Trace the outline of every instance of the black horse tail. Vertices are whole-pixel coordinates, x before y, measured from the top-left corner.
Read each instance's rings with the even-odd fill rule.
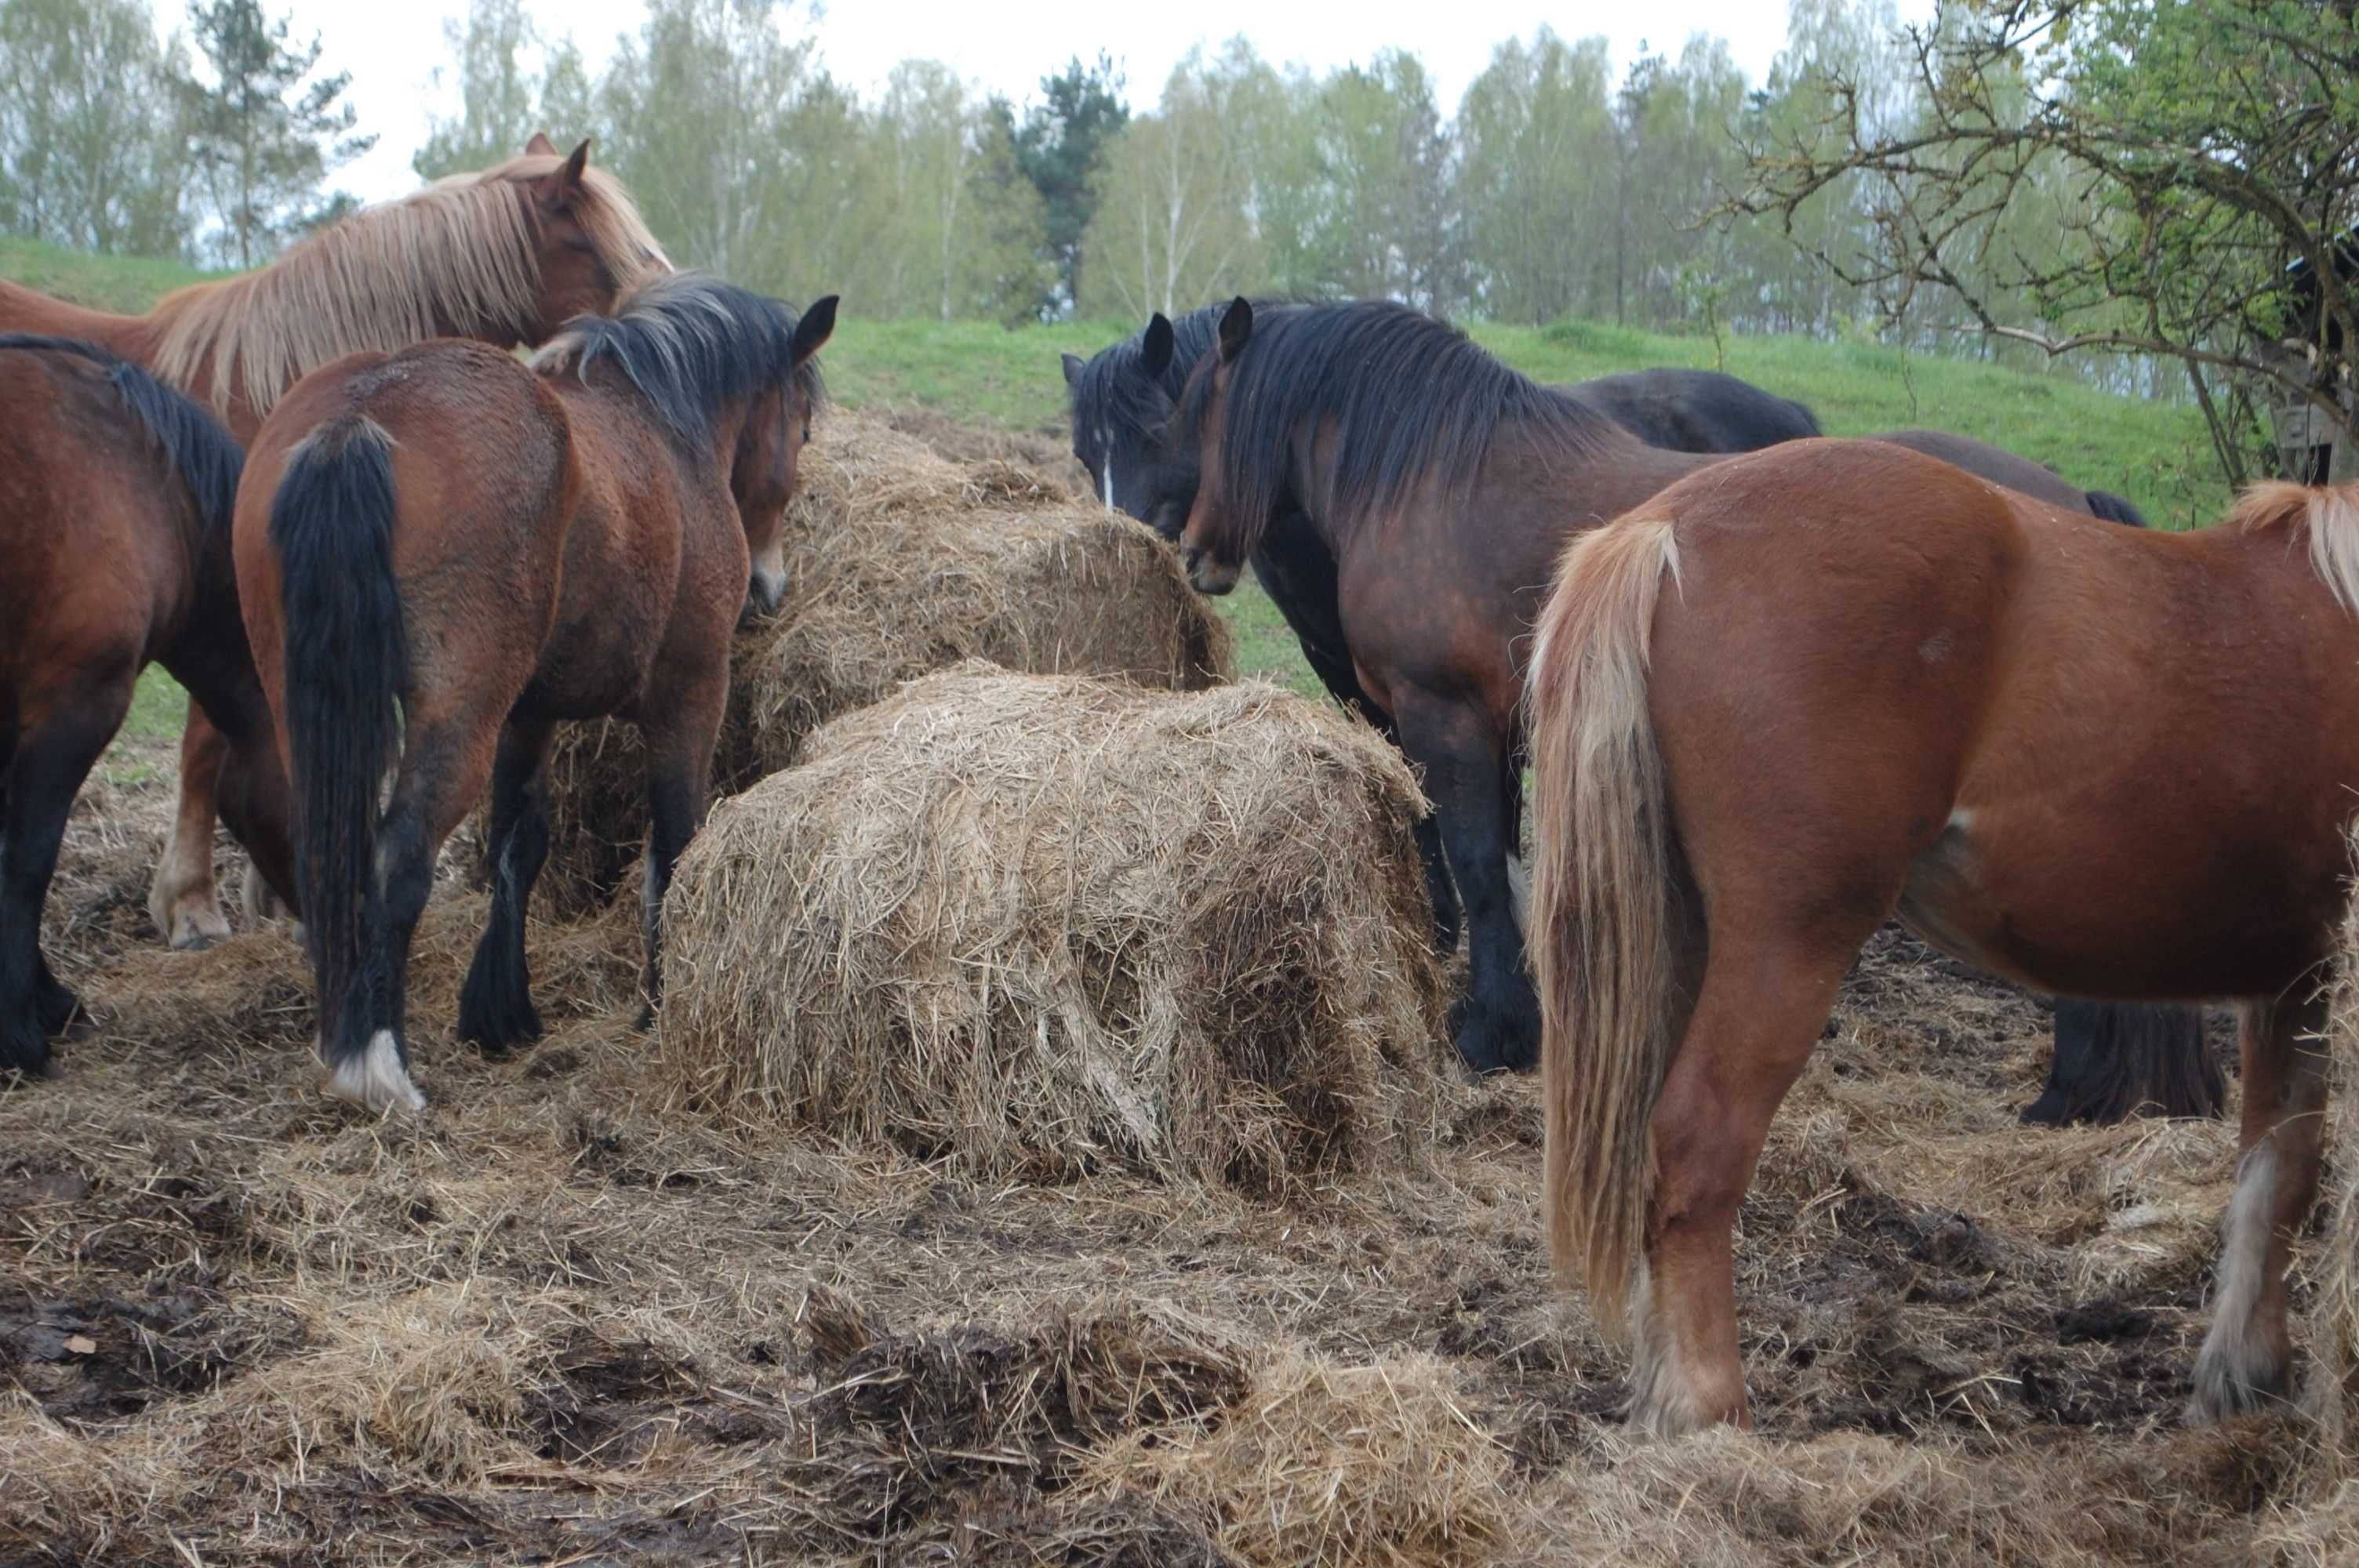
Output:
[[[345,1028],[346,1020],[364,1026],[366,1001],[354,989],[363,936],[363,911],[372,891],[380,786],[400,744],[396,702],[408,680],[407,636],[392,549],[396,513],[389,433],[366,416],[347,413],[321,426],[294,450],[272,503],[268,535],[280,564],[285,685],[283,710],[295,802],[297,884],[318,980],[321,1050],[337,1065],[366,1044]]]
[[[2021,1114],[2024,1123],[2060,1126],[2079,1122],[2111,1125],[2140,1113],[2175,1118],[2215,1118],[2222,1114],[2225,1088],[2220,1066],[2208,1047],[2201,1009],[2193,1006],[2098,1002],[2059,997],[2054,1009],[2055,1052],[2049,1083],[2041,1098]]]
[[[2140,528],[2148,526],[2147,521],[2133,503],[2121,496],[2109,492],[2094,490],[2084,492],[2087,503],[2092,514],[2098,518]]]

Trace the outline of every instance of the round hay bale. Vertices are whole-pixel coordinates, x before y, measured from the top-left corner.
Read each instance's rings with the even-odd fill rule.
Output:
[[[907,680],[975,657],[1023,672],[1124,676],[1144,686],[1193,691],[1233,678],[1234,662],[1225,624],[1190,588],[1174,553],[1141,524],[1082,501],[1048,474],[1003,460],[955,463],[879,416],[838,410],[802,460],[802,489],[788,515],[785,543],[791,586],[781,613],[738,635],[733,654],[730,704],[715,761],[715,794],[730,795],[794,762],[804,738],[828,719],[885,698]],[[644,753],[632,726],[606,721],[562,728],[551,755],[551,853],[540,885],[547,911],[562,918],[598,908],[612,897],[646,839]]]
[[[801,1122],[849,1139],[883,1141],[997,1178],[1062,1179],[1107,1164],[1277,1195],[1329,1172],[1406,1166],[1446,1117],[1453,1079],[1439,1047],[1444,988],[1410,827],[1419,793],[1398,753],[1353,719],[1262,683],[1180,697],[1094,678],[1016,676],[973,665],[912,682],[895,698],[833,722],[807,741],[804,762],[722,805],[683,859],[667,904],[667,974],[659,1070],[688,1101],[741,1128]]]

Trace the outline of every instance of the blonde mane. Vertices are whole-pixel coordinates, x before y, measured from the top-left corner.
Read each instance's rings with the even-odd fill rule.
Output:
[[[222,282],[194,285],[167,297],[152,314],[159,331],[152,366],[158,376],[223,410],[240,395],[259,416],[296,380],[341,355],[364,350],[397,351],[451,326],[463,334],[512,343],[526,334],[540,283],[533,227],[517,182],[549,175],[565,160],[529,153],[480,172],[450,177],[400,200],[367,209],[302,243],[266,268]],[[658,266],[662,252],[622,186],[600,169],[589,167],[573,216],[625,290]],[[209,385],[194,384],[210,356]]]
[[[2286,481],[2266,481],[2250,486],[2239,496],[2228,525],[2247,533],[2299,528],[2305,533],[2312,571],[2347,612],[2359,617],[2359,484],[2314,488]]]

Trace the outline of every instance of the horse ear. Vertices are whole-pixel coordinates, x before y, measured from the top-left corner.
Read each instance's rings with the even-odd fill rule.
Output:
[[[1144,334],[1142,345],[1142,365],[1149,377],[1159,377],[1168,370],[1172,361],[1176,347],[1173,329],[1169,319],[1159,311],[1152,316]]]
[[[792,361],[798,367],[810,359],[831,338],[834,329],[839,296],[830,295],[819,299],[803,313],[797,326],[791,343]]]
[[[1220,324],[1218,342],[1220,356],[1223,362],[1233,362],[1250,338],[1253,326],[1253,311],[1250,303],[1242,297],[1237,297],[1224,314]]]
[[[590,139],[584,138],[572,151],[552,176],[551,196],[554,202],[560,207],[571,203],[582,190],[591,145]]]
[[[1085,366],[1085,362],[1078,356],[1070,352],[1065,352],[1061,356],[1064,377],[1069,386],[1077,383]]]
[[[560,150],[544,130],[534,134],[525,149],[526,156],[558,156]]]

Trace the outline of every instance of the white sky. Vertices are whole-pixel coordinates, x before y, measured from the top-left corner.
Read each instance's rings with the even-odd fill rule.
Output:
[[[1265,59],[1325,70],[1397,45],[1416,51],[1436,77],[1446,112],[1486,63],[1494,44],[1548,24],[1568,38],[1603,34],[1624,65],[1642,42],[1674,57],[1690,34],[1702,30],[1727,38],[1738,67],[1757,84],[1785,39],[1783,0],[1654,0],[1647,5],[1541,5],[1533,0],[1338,0],[1285,3],[1209,0],[1176,4],[1118,0],[1020,0],[1009,6],[981,0],[835,0],[815,29],[821,57],[836,76],[865,92],[901,58],[929,56],[1021,103],[1073,53],[1091,59],[1103,46],[1126,72],[1133,106],[1151,105],[1170,69],[1192,46],[1245,34]],[[350,70],[363,129],[379,134],[378,146],[335,179],[368,201],[392,198],[416,186],[408,160],[426,135],[430,115],[456,110],[455,86],[435,84],[434,71],[449,62],[442,21],[464,16],[467,0],[265,0],[270,11],[291,10],[297,36],[321,35],[324,67]],[[531,0],[528,8],[545,34],[573,37],[595,70],[612,55],[617,35],[638,29],[644,0]],[[177,0],[153,0],[163,29],[179,25]],[[1904,14],[1930,13],[1930,0],[1904,0]],[[571,128],[549,127],[563,142]]]

